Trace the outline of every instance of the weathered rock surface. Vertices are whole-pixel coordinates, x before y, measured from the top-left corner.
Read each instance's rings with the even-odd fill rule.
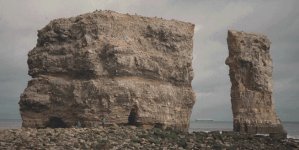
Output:
[[[179,21],[156,18],[144,17],[136,15],[121,14],[111,11],[97,11],[65,19],[57,19],[52,21],[45,27],[38,31],[38,38],[36,47],[28,53],[29,74],[32,78],[21,97],[19,104],[24,127],[71,127],[79,124],[85,127],[98,126],[104,117],[107,123],[127,124],[129,119],[132,124],[139,122],[140,124],[166,126],[187,130],[189,123],[189,119],[195,99],[191,84],[193,78],[192,61],[193,36],[194,28],[193,24]]]
[[[205,132],[196,132],[190,133],[171,130],[162,130],[158,128],[147,130],[142,128],[119,126],[121,127],[114,126],[116,127],[102,128],[74,128],[60,129],[62,128],[54,129],[34,129],[26,128],[20,129],[0,130],[0,149],[7,150],[22,149],[29,150],[33,149],[40,150],[48,150],[82,149],[111,150],[115,149],[144,150],[159,150],[163,149],[172,150],[178,150],[187,149],[191,150],[206,149],[220,150],[225,149],[242,149],[240,150],[248,149],[255,150],[262,149],[285,150],[294,150],[299,148],[299,141],[295,139],[273,139],[269,136],[265,136],[248,134],[243,134],[228,131],[224,132],[215,131],[207,133]]]
[[[284,133],[281,123],[275,111],[272,96],[272,61],[269,50],[270,48],[270,40],[264,35],[234,31],[229,30],[227,39],[229,52],[229,56],[226,61],[226,63],[229,67],[229,74],[232,85],[231,90],[231,98],[234,122],[234,131],[253,133]]]

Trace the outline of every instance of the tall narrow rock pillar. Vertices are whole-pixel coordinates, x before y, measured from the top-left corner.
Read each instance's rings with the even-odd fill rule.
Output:
[[[232,85],[231,90],[231,100],[233,113],[234,131],[250,133],[283,133],[284,131],[280,121],[275,111],[272,95],[272,68],[273,70],[272,61],[269,51],[271,43],[267,37],[263,35],[236,31],[229,30],[227,40],[229,52],[229,57],[227,58],[225,63],[229,66],[229,74]]]

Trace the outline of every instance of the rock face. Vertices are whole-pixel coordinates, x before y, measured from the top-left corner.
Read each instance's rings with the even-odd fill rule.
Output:
[[[229,67],[229,74],[232,85],[231,90],[231,98],[234,122],[234,131],[253,133],[284,133],[283,128],[279,119],[275,111],[272,96],[272,60],[269,52],[270,46],[270,42],[266,36],[258,34],[249,33],[234,31],[228,31],[228,35],[227,39],[229,52],[229,56],[226,61],[226,63]]]
[[[145,17],[135,15],[121,14],[110,11],[95,11],[95,12],[65,19],[57,19],[52,21],[45,27],[38,31],[38,38],[36,47],[28,53],[29,74],[33,78],[28,82],[28,86],[24,91],[19,102],[21,114],[23,120],[22,127],[71,127],[79,124],[84,127],[90,127],[99,126],[105,119],[105,123],[154,125],[171,127],[184,130],[188,128],[191,111],[195,100],[195,96],[191,86],[191,82],[193,78],[192,61],[193,36],[194,28],[193,24],[179,21]]]

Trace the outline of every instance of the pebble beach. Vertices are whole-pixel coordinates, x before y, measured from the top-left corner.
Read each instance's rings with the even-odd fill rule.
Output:
[[[145,129],[133,126],[122,126],[114,125],[109,127],[89,128],[59,128],[53,129],[49,128],[43,129],[23,128],[17,129],[0,129],[0,149],[3,150],[7,149],[11,150],[16,149],[58,150],[67,149],[108,149],[120,150],[127,149],[141,149],[139,150],[149,149],[164,150],[171,149],[175,150],[180,149],[250,149],[278,149],[280,150],[299,149],[299,143],[298,139],[286,138],[288,139],[259,135],[241,134],[236,132],[228,131],[218,132],[220,131],[204,132],[194,132],[190,133],[167,129],[164,130],[159,128]]]

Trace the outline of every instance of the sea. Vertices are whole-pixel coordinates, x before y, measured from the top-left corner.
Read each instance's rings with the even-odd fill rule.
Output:
[[[220,121],[206,120],[208,121],[202,120],[204,121],[191,121],[190,123],[189,132],[204,131],[202,132],[217,131],[232,131],[233,129],[233,123],[230,121]],[[283,125],[288,134],[288,138],[299,139],[299,122],[283,122]],[[21,128],[21,122],[23,122],[19,119],[0,119],[0,130],[3,129],[14,129]]]

